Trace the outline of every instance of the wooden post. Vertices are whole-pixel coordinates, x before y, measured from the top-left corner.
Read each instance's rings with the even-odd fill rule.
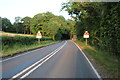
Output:
[[[82,37],[86,38],[86,40],[85,44],[87,45],[88,43],[87,38],[89,38],[90,33],[89,35],[88,31],[85,31],[84,36]]]
[[[40,44],[40,40],[42,37],[42,35],[39,30],[36,36],[37,39],[38,37],[38,44]]]
[[[40,44],[40,38],[38,38],[38,44]]]
[[[86,46],[87,44],[87,37],[86,39]]]

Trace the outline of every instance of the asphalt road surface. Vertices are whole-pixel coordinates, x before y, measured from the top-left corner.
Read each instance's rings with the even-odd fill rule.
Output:
[[[65,40],[67,41],[64,41],[51,45],[38,49],[16,56],[12,58],[7,59],[0,62],[2,66],[2,78],[100,78],[99,74],[97,72],[88,59],[84,54],[78,47],[75,43],[69,40]]]

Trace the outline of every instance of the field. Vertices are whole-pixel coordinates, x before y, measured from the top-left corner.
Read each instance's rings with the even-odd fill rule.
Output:
[[[21,36],[30,37],[34,37],[35,35],[23,34],[10,33],[2,31],[0,31],[0,36],[6,36],[10,37]]]
[[[95,67],[103,78],[118,78],[119,76],[119,72],[118,68],[119,62],[117,57],[112,55],[109,55],[108,52],[104,52],[97,49],[96,48],[89,45],[86,46],[84,42],[79,41],[75,41],[78,45],[79,43],[79,45],[81,48],[85,53],[87,55],[91,62],[93,62]]]
[[[0,55],[1,57],[10,55],[11,56],[12,56],[17,53],[23,52],[28,50],[40,47],[49,45],[54,43],[58,41],[53,41],[52,39],[47,37],[42,37],[44,38],[40,39],[40,43],[38,43],[38,39],[36,39],[34,35],[29,35],[21,34],[17,34],[2,32],[2,33],[0,37],[2,40],[2,45],[1,43],[2,47],[2,51]]]

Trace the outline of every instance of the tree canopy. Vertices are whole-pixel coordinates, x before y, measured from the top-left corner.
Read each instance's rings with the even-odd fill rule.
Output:
[[[17,33],[32,34],[36,35],[36,34],[40,29],[40,33],[41,32],[43,36],[47,36],[52,38],[53,40],[68,39],[71,37],[69,36],[74,34],[73,33],[71,30],[73,30],[74,24],[75,26],[74,22],[75,24],[74,20],[72,23],[72,20],[66,20],[63,16],[59,16],[55,15],[50,12],[45,12],[47,13],[41,13],[37,14],[32,18],[27,16],[23,18],[19,17],[20,16],[16,17],[15,16],[15,21],[13,25],[11,23],[7,18],[5,18],[6,20],[1,21],[4,23],[1,25],[4,25],[3,27],[5,27],[5,26],[6,25],[9,24],[9,28],[12,30],[13,30],[13,32]],[[6,30],[3,28],[3,32],[4,31],[8,30],[7,28]],[[65,34],[66,36],[66,37],[64,36]],[[10,32],[11,32],[11,31],[7,31]],[[3,24],[5,23],[5,25]]]
[[[96,48],[110,52],[112,54],[118,55],[119,52],[120,54],[119,44],[120,46],[120,31],[120,20],[119,16],[120,10],[120,3],[118,2],[68,2],[62,4],[62,10],[64,10],[68,12],[68,13],[72,18],[72,20],[68,19],[67,21],[63,16],[58,16],[53,14],[50,12],[36,14],[33,18],[27,16],[23,18],[19,17],[15,17],[15,21],[14,24],[11,24],[10,20],[6,18],[2,18],[2,27],[3,31],[19,33],[29,34],[33,34],[35,35],[39,29],[43,36],[47,36],[52,38],[53,40],[68,39],[73,37],[73,35],[77,35],[78,38],[82,41],[84,41],[83,34],[86,30],[90,32],[89,44],[96,47]]]
[[[106,2],[108,3],[102,2],[92,2],[94,3],[86,2],[69,2],[67,3],[63,3],[62,8],[63,10],[67,11],[70,16],[71,14],[71,16],[76,22],[75,28],[77,36],[79,37],[79,39],[83,41],[83,34],[87,29],[90,33],[90,35],[89,44],[103,50],[108,51],[113,54],[118,55],[118,53],[120,53],[119,47],[120,43],[120,33],[119,35],[120,27],[120,20],[119,16],[120,10],[120,3],[118,2]]]

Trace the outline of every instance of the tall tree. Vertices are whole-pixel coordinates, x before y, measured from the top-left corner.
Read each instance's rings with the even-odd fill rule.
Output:
[[[52,37],[53,40],[55,40],[55,35],[56,35],[60,25],[56,22],[52,21],[48,23],[48,29],[47,27],[48,31],[47,29],[48,34]]]
[[[22,18],[18,16],[19,17],[15,17],[15,21],[13,25],[15,29],[16,33],[24,33],[24,29],[23,25]]]
[[[13,30],[12,24],[11,24],[10,20],[6,18],[2,18],[2,30],[8,32],[12,32]]]
[[[23,21],[24,30],[24,34],[27,33],[27,34],[31,34],[30,26],[31,18],[29,17],[25,17],[21,20]]]
[[[76,22],[76,27],[75,25],[76,32],[78,36],[81,40],[83,39],[82,37],[85,30],[87,30],[89,31],[91,35],[90,36],[90,40],[89,38],[90,42],[89,43],[94,46],[100,49],[110,51],[108,52],[116,55],[120,52],[118,49],[119,49],[118,44],[120,44],[118,38],[119,38],[118,36],[119,32],[118,34],[120,28],[120,24],[119,21],[120,21],[118,17],[119,17],[118,13],[120,12],[119,8],[120,4],[118,2],[106,3],[101,2],[97,3],[97,2],[92,3],[86,2],[67,2],[69,3],[64,3],[63,5],[63,9],[67,11],[72,17]]]
[[[77,23],[73,20],[68,19],[67,22],[67,26],[69,27],[70,33],[70,39],[72,39],[73,35],[76,35],[75,24]]]
[[[54,17],[54,15],[52,13],[48,12],[46,13],[41,13],[34,16],[31,21],[31,25],[30,23],[31,27],[30,26],[32,33],[36,34],[37,31],[40,30],[44,36],[45,34],[46,36],[46,30],[47,24],[52,17]]]

